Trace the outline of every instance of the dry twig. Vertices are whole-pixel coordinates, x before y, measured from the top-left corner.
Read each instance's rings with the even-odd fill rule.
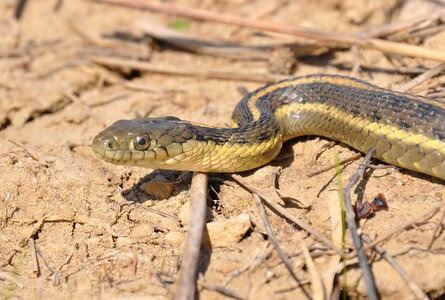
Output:
[[[271,54],[266,51],[272,49],[265,47],[247,47],[239,45],[226,43],[220,43],[189,34],[176,30],[171,29],[156,23],[149,22],[144,20],[136,23],[136,27],[141,30],[147,35],[164,43],[189,52],[213,56],[226,57],[233,59],[264,60],[268,60]]]
[[[207,174],[196,172],[193,175],[190,193],[191,202],[190,209],[190,222],[185,244],[181,265],[177,292],[175,298],[178,300],[192,300],[195,298],[196,280],[201,244],[206,218],[207,188],[208,178]]]
[[[18,0],[15,8],[14,15],[15,19],[20,20],[24,12],[28,1],[26,0]]]
[[[198,283],[203,288],[207,290],[214,291],[223,295],[227,297],[239,300],[244,300],[248,298],[242,296],[237,292],[224,286],[220,285],[211,284],[204,281],[201,277]]]
[[[309,251],[304,241],[302,239],[300,243],[302,251],[305,258],[307,267],[309,272],[311,276],[311,284],[313,295],[314,300],[323,300],[327,299],[326,290],[324,286],[322,278],[317,269],[313,259],[311,256]]]
[[[175,221],[179,223],[180,221],[180,220],[177,216],[170,214],[164,212],[147,206],[140,205],[139,207],[140,207],[145,210],[150,212]]]
[[[384,37],[395,33],[401,31],[405,31],[412,27],[424,22],[425,21],[433,20],[437,20],[442,14],[438,14],[435,16],[431,16],[431,14],[426,14],[428,15],[424,15],[397,22],[386,24],[376,27],[362,31],[357,35],[368,37]]]
[[[344,221],[343,223],[344,208],[342,208],[343,204],[339,200],[339,191],[329,191],[327,195],[326,200],[330,217],[331,229],[331,236],[334,243],[343,247],[344,243],[345,234]],[[322,276],[323,281],[326,292],[326,295],[333,299],[333,293],[335,293],[336,287],[340,287],[336,283],[336,275],[342,271],[346,269],[346,262],[345,258],[338,255],[332,255],[328,260],[327,264],[324,265]],[[339,262],[341,266],[339,269]]]
[[[335,168],[338,166],[345,165],[345,164],[356,160],[363,156],[362,155],[361,153],[358,153],[348,158],[343,160],[338,163],[333,164],[327,167],[320,170],[315,171],[307,175],[308,177],[312,177],[320,174]]]
[[[427,248],[429,250],[431,249],[434,243],[440,234],[441,230],[444,226],[443,222],[445,218],[445,208],[442,212],[441,216],[440,216],[436,227],[432,235],[431,240]]]
[[[256,20],[241,16],[210,11],[191,7],[187,7],[171,4],[163,3],[155,1],[145,2],[138,0],[89,0],[95,2],[105,4],[118,5],[138,9],[153,11],[205,21],[217,22],[225,24],[245,26],[262,30],[281,33],[288,34],[314,40],[335,46],[342,45],[346,45],[350,46],[357,45],[361,47],[377,50],[387,53],[391,53],[441,61],[445,61],[445,52],[438,50],[431,49],[373,38],[366,38],[358,36],[337,33],[286,25],[260,20]]]
[[[255,270],[267,260],[270,256],[273,250],[273,245],[272,247],[269,243],[268,246],[260,255],[256,255],[252,260],[250,264],[239,270],[238,269],[230,273],[223,282],[224,286],[228,285],[231,281],[242,274],[248,270],[252,271]]]
[[[197,68],[188,68],[184,66],[178,67],[155,65],[151,63],[142,62],[137,60],[131,60],[106,57],[92,57],[91,61],[97,64],[112,67],[119,67],[130,68],[143,71],[165,74],[169,74],[187,76],[193,76],[213,78],[233,80],[240,80],[260,82],[273,82],[288,78],[287,76],[283,76],[272,74],[265,74],[241,72],[233,72],[213,70],[204,70]]]
[[[394,66],[381,67],[369,64],[362,62],[361,65],[361,69],[365,71],[379,72],[386,73],[392,73],[403,74],[414,75],[421,74],[427,70],[423,67],[419,66],[413,67],[402,66],[398,66],[392,65]],[[332,63],[332,65],[338,68],[343,69],[352,69],[355,64],[349,61],[340,61]]]
[[[394,33],[388,36],[387,39],[393,41],[397,42],[406,41],[413,41],[417,37],[427,36],[425,35],[434,32],[430,29],[440,28],[440,24],[438,27],[438,22],[441,16],[440,14],[436,14],[431,16],[431,17],[410,27],[400,31]]]
[[[430,218],[436,214],[445,204],[445,202],[441,202],[441,203],[433,207],[429,210],[415,217],[403,224],[399,226],[398,226],[389,232],[383,235],[372,242],[366,245],[364,248],[366,250],[374,247],[385,241],[394,235],[412,226],[417,223],[421,222],[428,218]],[[348,256],[348,258],[355,256],[355,254],[351,256]]]
[[[297,283],[304,293],[308,299],[311,299],[310,295],[309,295],[304,287],[301,283],[294,271],[292,262],[289,257],[285,254],[276,238],[272,228],[266,214],[263,204],[259,196],[256,193],[252,194],[254,199],[261,218],[266,230],[269,239],[272,244],[292,277]]]
[[[36,151],[25,145],[24,144],[14,140],[8,139],[8,141],[21,148],[25,150],[30,157],[41,164],[42,165],[47,166],[49,165],[49,161],[48,161],[39,155]]]
[[[277,203],[265,195],[261,190],[249,183],[240,176],[236,174],[232,174],[231,177],[243,187],[250,192],[254,193],[261,197],[269,205],[280,214],[284,217],[312,235],[318,240],[324,244],[338,254],[344,255],[343,251],[331,242],[332,241],[322,235],[313,229],[313,228],[303,221],[297,218]]]
[[[429,298],[428,297],[417,284],[418,283],[414,282],[406,272],[395,260],[392,256],[385,251],[382,247],[378,246],[374,247],[374,248],[392,267],[397,271],[416,297],[417,299],[422,300],[428,300]],[[367,243],[371,243],[372,241],[370,237],[365,234],[362,234],[362,239]]]
[[[17,279],[15,274],[8,272],[0,271],[0,279],[3,280],[8,280],[16,284],[18,287],[23,288],[24,286],[24,284],[18,279]]]
[[[434,68],[428,70],[413,79],[400,88],[398,89],[402,92],[406,92],[412,89],[418,85],[431,78],[438,75],[444,71],[445,71],[445,63],[443,63],[438,66]]]
[[[32,259],[33,273],[37,276],[35,277],[39,277],[41,273],[40,268],[39,262],[37,257],[37,253],[35,245],[35,242],[33,238],[29,238],[28,240],[28,244],[30,248],[30,252]]]
[[[363,249],[363,244],[357,231],[357,226],[355,220],[355,214],[353,209],[352,204],[350,193],[351,189],[356,185],[362,176],[374,153],[376,149],[372,148],[366,155],[364,161],[360,165],[350,180],[350,181],[343,189],[344,203],[345,201],[346,218],[348,227],[351,232],[352,237],[355,249],[358,256],[360,268],[362,269],[363,276],[365,283],[367,291],[368,298],[374,300],[379,299],[376,288],[374,279],[368,263],[366,255]]]

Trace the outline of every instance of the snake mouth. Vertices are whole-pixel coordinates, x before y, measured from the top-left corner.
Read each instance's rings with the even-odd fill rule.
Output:
[[[99,133],[94,139],[91,145],[91,147],[95,154],[99,157],[105,159],[107,151],[112,151],[114,146],[115,149],[116,147],[112,141],[108,138],[103,137]]]
[[[99,143],[97,143],[96,138],[91,145],[92,150],[94,151],[95,155],[102,159],[105,158],[105,152],[106,152],[103,148],[99,146]]]
[[[131,160],[133,156],[132,150],[128,149],[124,142],[118,142],[117,139],[109,140],[111,139],[101,139],[100,137],[96,137],[91,145],[91,147],[96,155],[97,156],[105,161],[117,164],[128,164]]]
[[[100,158],[113,163],[124,163],[132,158],[132,151],[129,149],[127,140],[118,138],[119,137],[115,135],[105,134],[98,134],[93,140],[91,147],[95,154]]]
[[[183,143],[192,138],[191,133],[187,130],[189,126],[182,123],[178,123],[178,118],[160,118],[149,119],[121,120],[117,121],[96,136],[93,140],[91,147],[98,157],[108,162],[121,165],[135,165],[147,167],[164,168],[168,168],[173,164],[177,165],[186,155],[183,148]]]
[[[96,156],[102,159],[105,159],[105,155],[106,151],[101,147],[100,148],[100,143],[98,141],[96,136],[91,145],[91,147],[93,151]]]
[[[107,162],[120,165],[135,165],[139,160],[144,159],[148,159],[151,157],[150,152],[152,151],[142,151],[133,149],[134,137],[130,136],[120,137],[117,134],[101,133],[93,139],[91,147],[96,156]]]

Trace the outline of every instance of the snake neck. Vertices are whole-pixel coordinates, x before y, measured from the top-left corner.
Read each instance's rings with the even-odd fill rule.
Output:
[[[231,128],[209,127],[205,125],[190,123],[190,129],[193,133],[193,138],[183,144],[183,150],[187,157],[181,162],[190,169],[189,161],[193,161],[195,171],[212,172],[237,172],[252,169],[265,164],[275,158],[281,149],[284,140],[283,129],[279,121],[272,115],[266,115],[266,113],[260,118],[252,122],[243,122],[238,126]]]

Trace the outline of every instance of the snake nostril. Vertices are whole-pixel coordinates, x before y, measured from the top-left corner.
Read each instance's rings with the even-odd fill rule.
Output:
[[[113,150],[114,143],[112,143],[114,142],[108,139],[107,139],[102,142],[102,143],[104,150],[108,151]]]

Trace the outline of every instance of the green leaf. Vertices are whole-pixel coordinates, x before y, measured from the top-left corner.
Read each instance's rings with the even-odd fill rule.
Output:
[[[184,19],[178,18],[176,19],[174,19],[171,25],[171,27],[177,30],[184,30],[188,29],[190,25],[189,21]]]

